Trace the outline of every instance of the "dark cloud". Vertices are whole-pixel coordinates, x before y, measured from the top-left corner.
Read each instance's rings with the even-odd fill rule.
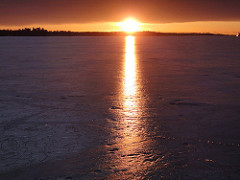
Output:
[[[75,23],[88,23],[97,22],[116,21],[120,21],[126,17],[133,16],[143,22],[156,23],[181,22],[198,21],[240,21],[240,0],[164,0],[85,0],[11,0],[0,0],[0,25],[22,25],[43,23],[52,24]]]

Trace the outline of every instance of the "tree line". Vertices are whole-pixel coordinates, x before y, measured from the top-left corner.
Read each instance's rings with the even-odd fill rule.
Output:
[[[130,33],[123,32],[117,31],[119,32],[82,32],[62,31],[49,31],[43,28],[39,27],[37,28],[27,28],[15,30],[0,30],[0,36],[124,36]],[[183,36],[194,35],[221,35],[221,34],[201,33],[166,33],[158,32],[146,31],[143,31],[139,32],[131,33],[134,34],[136,36],[161,36],[176,35],[180,36],[185,35]]]

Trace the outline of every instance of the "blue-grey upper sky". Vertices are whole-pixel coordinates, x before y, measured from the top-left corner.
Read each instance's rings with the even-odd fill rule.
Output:
[[[152,23],[184,22],[203,21],[240,21],[240,0],[85,0],[11,0],[0,0],[0,25],[25,25],[41,23],[42,24],[55,24],[78,23],[107,22],[115,22],[120,21],[124,18],[130,16],[135,17],[143,22]]]

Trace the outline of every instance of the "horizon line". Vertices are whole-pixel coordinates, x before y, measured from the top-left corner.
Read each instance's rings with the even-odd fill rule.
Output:
[[[187,35],[191,34],[200,35],[229,35],[227,36],[236,35],[234,34],[217,33],[205,32],[167,32],[157,31],[147,30],[132,32],[131,33],[122,31],[90,31],[92,30],[86,31],[80,31],[62,30],[48,30],[41,27],[34,27],[30,28],[26,27],[27,28],[11,29],[0,29],[0,31],[6,31],[10,32],[17,31],[27,32],[28,29],[28,32],[38,32],[55,33],[59,32],[72,33],[117,33],[130,34],[147,33],[165,34],[172,34]],[[39,31],[34,31],[34,30],[38,30]]]

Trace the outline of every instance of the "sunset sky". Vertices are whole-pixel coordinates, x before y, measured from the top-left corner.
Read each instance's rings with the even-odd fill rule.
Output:
[[[240,0],[153,0],[88,0],[86,1],[80,0],[10,0],[0,0],[0,29],[14,29],[26,27],[43,27],[49,30],[93,31],[120,31],[121,29],[117,23],[123,21],[127,18],[130,17],[134,18],[141,23],[141,30],[147,30],[165,32],[207,32],[218,33],[235,34],[240,31]]]

